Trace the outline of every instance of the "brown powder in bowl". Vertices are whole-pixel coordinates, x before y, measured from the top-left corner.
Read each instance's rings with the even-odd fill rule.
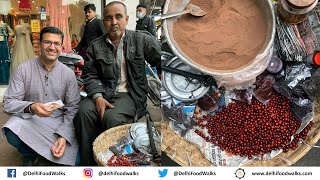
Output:
[[[188,56],[196,63],[214,70],[234,70],[247,65],[254,59],[263,46],[266,39],[267,27],[267,22],[261,9],[255,0],[191,0],[190,3],[195,4],[208,13],[206,16],[200,18],[187,14],[182,16],[174,23],[173,30],[173,37],[184,53]]]

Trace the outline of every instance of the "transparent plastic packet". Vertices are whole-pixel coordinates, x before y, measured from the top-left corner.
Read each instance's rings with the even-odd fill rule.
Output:
[[[170,104],[170,106],[168,105],[162,105],[162,109],[165,117],[172,121],[174,120],[175,121],[183,121],[183,113],[181,104],[179,105],[174,105]]]
[[[134,153],[129,156],[129,161],[134,163],[138,165],[150,165],[152,160],[152,156],[148,155],[144,153],[138,152]]]
[[[225,98],[228,102],[228,104],[233,101],[234,101],[234,100],[243,102],[249,104],[251,104],[253,92],[253,87],[249,87],[248,89],[241,90],[235,89],[225,94]]]
[[[275,83],[273,87],[277,92],[284,96],[289,98],[290,97],[292,96],[293,92],[293,90],[288,87],[288,83],[283,79],[280,80],[276,82]]]
[[[320,89],[320,69],[319,69],[312,75],[310,79],[305,80],[301,85],[302,88],[309,98],[314,101],[318,101],[316,100],[318,99],[320,94],[319,95]]]
[[[311,72],[312,68],[308,66],[304,63],[300,64],[289,66],[286,67],[286,73],[285,80],[287,83],[289,88],[292,89],[301,81],[302,81],[308,78],[309,77],[311,77]]]
[[[314,102],[313,102],[308,99],[295,98],[291,98],[290,100],[291,104],[291,110],[297,120],[304,122],[305,120],[310,118],[310,116],[312,116],[315,105]]]
[[[308,98],[307,94],[306,94],[301,85],[303,84],[300,83],[296,85],[292,90],[293,94],[297,97],[302,98]]]
[[[214,88],[210,88],[210,89],[205,95],[200,98],[196,104],[198,106],[203,110],[206,111],[213,111],[217,109],[218,109],[218,102],[221,96],[221,92],[216,88],[212,87]]]
[[[270,100],[272,96],[274,91],[273,90],[273,86],[275,82],[275,80],[272,75],[268,75],[262,80],[261,81],[263,82],[262,85],[260,81],[257,84],[257,88],[253,93],[256,99],[263,103],[263,104],[267,104],[269,100]]]
[[[124,136],[120,138],[117,142],[117,144],[112,145],[108,148],[117,156],[133,154],[134,153],[133,144],[134,141],[133,140],[130,136],[129,134],[128,136]]]
[[[303,90],[304,90],[309,98],[315,101],[316,101],[319,96],[319,86],[310,79],[309,79],[305,81],[304,81],[302,85]]]
[[[196,123],[196,120],[193,118],[195,109],[196,108],[195,104],[191,104],[179,103],[179,104],[171,106],[170,108],[167,106],[163,106],[163,111],[166,117],[170,120],[171,126],[170,126],[172,130],[178,134],[183,137],[187,131],[188,131],[193,128],[193,127]]]

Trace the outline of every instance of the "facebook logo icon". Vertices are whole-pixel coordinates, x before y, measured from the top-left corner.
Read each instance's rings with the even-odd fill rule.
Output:
[[[16,169],[7,169],[7,177],[10,178],[16,178]]]

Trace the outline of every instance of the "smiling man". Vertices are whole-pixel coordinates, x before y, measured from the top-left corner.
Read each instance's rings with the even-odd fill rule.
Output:
[[[116,126],[134,122],[134,118],[136,115],[140,118],[145,115],[147,102],[147,82],[145,70],[145,60],[154,66],[160,67],[161,59],[161,47],[159,42],[147,33],[136,31],[126,30],[129,18],[126,7],[122,2],[114,1],[105,6],[103,23],[108,33],[93,41],[87,49],[87,57],[83,74],[84,81],[89,98],[84,99],[81,103],[79,110],[74,120],[78,140],[80,145],[81,165],[97,165],[93,157],[92,144],[96,137],[105,130]]]
[[[40,57],[26,62],[20,65],[13,76],[7,89],[4,96],[4,111],[12,116],[5,124],[3,128],[8,141],[12,145],[22,154],[23,160],[23,165],[34,165],[35,160],[39,155],[56,164],[71,165],[76,165],[76,157],[79,146],[76,140],[73,123],[73,119],[78,109],[80,100],[80,94],[76,78],[73,71],[57,60],[62,50],[63,34],[60,30],[54,27],[46,27],[40,32],[41,49],[41,53]],[[61,100],[65,106],[53,111],[51,106],[45,103]]]

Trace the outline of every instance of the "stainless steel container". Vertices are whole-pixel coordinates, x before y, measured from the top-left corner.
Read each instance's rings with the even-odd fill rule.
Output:
[[[243,88],[247,84],[252,84],[257,76],[265,70],[270,60],[272,54],[274,37],[275,37],[275,23],[274,8],[272,2],[269,0],[258,0],[257,2],[264,14],[266,18],[267,28],[267,34],[266,39],[261,49],[254,59],[244,66],[237,69],[231,70],[227,70],[211,69],[197,63],[187,55],[183,52],[175,40],[172,32],[174,24],[179,17],[167,19],[163,20],[163,27],[164,34],[170,47],[176,56],[178,56],[181,60],[195,69],[206,74],[213,76],[217,82],[218,86],[223,86],[228,89],[239,88]],[[166,0],[164,8],[164,14],[183,10],[189,2],[189,0]]]

